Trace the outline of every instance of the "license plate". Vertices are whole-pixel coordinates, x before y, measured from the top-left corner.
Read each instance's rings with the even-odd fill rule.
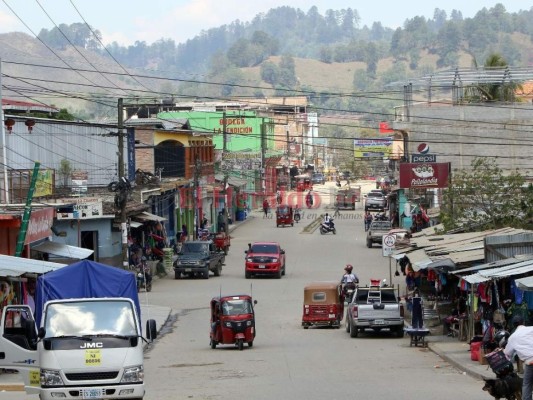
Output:
[[[383,320],[375,320],[374,323],[376,325],[384,325],[385,323],[385,321]]]
[[[258,265],[259,270],[260,269],[262,269],[266,268],[266,265]]]
[[[192,271],[191,268],[187,268],[183,271],[187,272],[191,272]]]
[[[83,399],[101,399],[104,395],[104,389],[100,388],[92,388],[88,389],[81,389],[81,395]]]

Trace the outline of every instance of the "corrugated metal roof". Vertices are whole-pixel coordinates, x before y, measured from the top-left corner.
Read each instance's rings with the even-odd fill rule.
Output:
[[[496,268],[486,269],[474,274],[463,277],[463,279],[470,283],[478,283],[487,281],[493,279],[502,278],[517,275],[519,275],[533,271],[533,259],[532,259]]]
[[[455,263],[463,263],[475,261],[479,261],[484,259],[484,249],[483,248],[477,249],[466,251],[449,253],[448,257]]]
[[[508,258],[510,259],[506,259],[494,262],[482,264],[471,267],[460,269],[453,272],[455,274],[461,274],[474,271],[477,271],[490,268],[494,268],[512,264],[513,264],[519,261],[515,258]]]
[[[79,247],[68,245],[61,243],[49,241],[45,241],[35,246],[32,246],[32,250],[48,253],[56,255],[63,257],[77,259],[81,260],[86,258],[93,254],[94,250]]]
[[[47,272],[56,270],[67,265],[39,260],[3,255],[0,255],[0,276],[19,276],[26,273],[42,274]]]

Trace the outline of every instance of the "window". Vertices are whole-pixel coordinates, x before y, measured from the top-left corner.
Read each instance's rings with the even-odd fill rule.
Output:
[[[326,300],[326,293],[324,292],[314,292],[312,296],[314,302],[325,302]]]

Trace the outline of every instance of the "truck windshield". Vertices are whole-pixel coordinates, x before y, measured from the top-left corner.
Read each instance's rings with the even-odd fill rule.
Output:
[[[208,252],[209,248],[209,244],[207,243],[189,243],[185,242],[183,245],[183,252],[192,253],[201,253]]]
[[[133,304],[127,301],[82,301],[78,302],[53,303],[46,308],[45,321],[46,337],[71,336],[76,336],[105,334],[111,335],[134,336],[138,335],[134,316]]]

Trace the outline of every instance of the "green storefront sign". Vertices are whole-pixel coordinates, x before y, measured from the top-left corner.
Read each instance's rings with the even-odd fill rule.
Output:
[[[254,152],[259,152],[261,149],[261,133],[263,123],[266,137],[267,149],[273,149],[274,142],[273,127],[270,118],[258,117],[255,112],[247,111],[227,111],[225,120],[227,136],[226,146],[228,151],[233,152],[243,151]],[[221,112],[197,111],[173,111],[169,112],[158,113],[158,117],[164,120],[181,119],[188,119],[192,131],[199,132],[204,132],[207,134],[214,134],[213,140],[216,150],[221,150],[223,147],[223,140],[224,114]]]

